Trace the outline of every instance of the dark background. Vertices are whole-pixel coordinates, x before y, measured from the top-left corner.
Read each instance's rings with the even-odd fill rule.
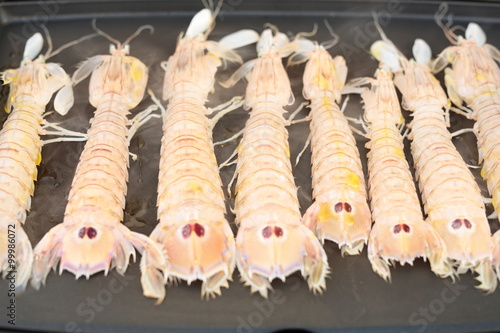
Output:
[[[77,281],[68,273],[50,273],[46,285],[38,292],[30,288],[16,299],[16,327],[7,324],[6,310],[0,310],[0,328],[8,330],[63,332],[160,332],[272,332],[293,328],[316,332],[481,332],[500,331],[500,292],[487,296],[473,288],[477,283],[470,274],[462,275],[455,285],[434,275],[426,263],[419,260],[412,266],[392,268],[392,284],[386,283],[372,271],[365,250],[361,255],[342,258],[335,244],[326,242],[331,270],[324,295],[314,296],[299,275],[292,275],[286,282],[274,281],[274,291],[266,301],[242,285],[236,272],[228,290],[224,289],[221,297],[208,301],[200,300],[200,283],[184,284],[168,287],[166,300],[159,306],[142,295],[138,263],[130,264],[124,279],[113,270],[106,278],[102,273]],[[409,57],[414,38],[424,38],[436,54],[450,44],[432,18],[440,3],[431,1],[278,1],[227,0],[210,39],[216,40],[240,28],[252,28],[261,31],[264,23],[271,22],[290,35],[311,30],[315,22],[319,24],[319,32],[314,38],[321,41],[331,38],[322,22],[326,17],[340,37],[340,42],[330,53],[344,55],[349,67],[348,79],[372,75],[378,64],[367,53],[372,42],[378,39],[371,24],[373,11],[387,18],[384,28],[388,36]],[[131,43],[131,54],[142,60],[150,69],[149,85],[159,97],[164,73],[159,64],[174,52],[177,35],[186,29],[193,14],[203,7],[199,1],[80,1],[12,2],[0,4],[0,69],[16,68],[19,64],[25,41],[43,22],[48,27],[56,47],[91,32],[91,18],[97,18],[98,27],[122,41],[142,24],[155,26],[155,34],[143,33]],[[50,144],[43,148],[43,158],[32,206],[24,228],[35,245],[49,229],[62,221],[68,192],[83,143]],[[131,152],[138,154],[140,160],[130,163],[130,178],[124,222],[134,230],[148,235],[157,223],[155,206],[161,132],[161,122],[153,120],[140,129],[131,144]],[[455,22],[464,25],[474,20],[483,27],[491,44],[499,47],[500,9],[497,3],[450,2],[450,12],[454,13]],[[75,87],[75,105],[66,117],[52,116],[48,119],[72,130],[85,132],[94,109],[88,103],[88,79]],[[79,62],[91,56],[109,52],[109,42],[102,38],[96,38],[64,51],[50,60],[60,63],[71,75]],[[302,212],[311,204],[310,153],[308,149],[294,170]],[[214,130],[214,141],[222,140],[239,131],[245,123],[247,112],[241,109],[224,117]],[[467,163],[478,163],[474,134],[467,134],[453,139]],[[290,146],[292,161],[302,148],[308,134],[308,123],[301,123],[290,127]],[[208,104],[214,106],[244,92],[245,83],[228,90],[217,84]],[[301,94],[303,65],[288,70],[298,104],[303,101]],[[363,112],[358,98],[352,96],[345,114],[356,117]],[[215,149],[218,161],[223,162],[236,146],[235,142]],[[472,126],[471,122],[453,114],[451,131]],[[5,309],[7,298],[7,283],[0,280],[0,309]],[[232,64],[217,73],[219,81],[228,77],[238,66]],[[255,57],[255,51],[253,45],[240,51],[245,61]],[[224,184],[228,184],[235,166],[220,171]],[[365,138],[357,137],[366,172]],[[152,104],[146,97],[134,113]],[[475,175],[486,196],[485,185],[475,169]],[[498,220],[490,220],[492,231],[499,229]],[[4,104],[8,89],[4,87],[1,93]],[[0,124],[8,115],[0,112]],[[234,228],[233,215],[229,213],[228,218]]]

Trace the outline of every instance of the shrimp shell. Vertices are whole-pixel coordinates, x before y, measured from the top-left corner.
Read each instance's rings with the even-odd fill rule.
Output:
[[[486,38],[476,38],[480,44],[476,43],[474,33],[470,33],[471,38],[467,40],[460,36],[453,42],[457,44],[444,49],[430,66],[435,73],[451,63],[453,68],[445,68],[445,81],[450,99],[456,105],[460,107],[464,102],[473,111],[467,116],[475,121],[473,130],[477,138],[479,155],[479,163],[484,163],[480,174],[486,181],[489,192],[492,196],[492,203],[497,215],[500,214],[500,161],[500,97],[499,93],[500,69],[494,60],[500,61],[500,52],[493,45],[483,44]],[[500,236],[497,232],[493,238],[495,250],[493,250],[493,264],[500,278]],[[484,34],[480,27],[474,23],[470,23],[466,31],[466,35],[472,27]],[[492,282],[488,288],[490,292],[494,289]]]
[[[340,93],[344,85],[347,73],[347,69],[344,58],[338,56],[333,59],[323,47],[316,45],[314,51],[308,53],[309,59],[304,72],[304,96],[311,100],[310,123],[311,132],[310,136],[312,155],[312,182],[314,202],[308,209],[303,218],[303,223],[316,233],[321,242],[326,239],[336,242],[342,250],[342,253],[359,254],[362,250],[367,241],[371,226],[371,215],[367,200],[367,194],[363,171],[355,139],[347,121],[337,104],[341,99]]]
[[[491,265],[493,244],[491,238],[491,233],[485,212],[480,189],[470,171],[452,142],[451,135],[446,127],[444,110],[450,106],[445,93],[428,68],[413,61],[402,59],[403,71],[396,72],[394,82],[403,95],[403,106],[412,112],[413,120],[410,124],[411,151],[414,158],[416,173],[428,222],[432,225],[446,245],[446,251],[449,263],[457,268],[458,273],[471,269],[480,275],[476,278],[482,283],[477,288],[492,292],[496,287],[496,280]]]
[[[252,109],[244,130],[243,137],[238,148],[237,175],[235,213],[239,228],[236,239],[236,259],[238,268],[245,283],[250,286],[252,292],[258,291],[263,297],[267,297],[267,290],[271,288],[270,283],[275,277],[284,280],[287,276],[296,271],[300,271],[307,279],[311,290],[320,292],[325,286],[325,278],[327,271],[327,262],[326,255],[319,241],[309,229],[301,223],[301,215],[289,157],[288,134],[285,125],[283,105],[290,104],[292,94],[289,80],[281,61],[279,42],[287,38],[280,33],[273,37],[270,30],[265,30],[262,34],[258,46],[260,57],[253,61],[249,80],[245,98],[246,106]]]
[[[115,267],[121,275],[126,271],[131,255],[135,259],[135,246],[141,253],[147,249],[147,255],[142,256],[141,271],[162,269],[167,270],[168,263],[161,249],[146,236],[131,231],[121,223],[125,202],[129,155],[128,145],[130,133],[128,127],[132,123],[128,118],[129,110],[137,106],[143,97],[148,75],[146,66],[136,58],[128,56],[128,51],[120,46],[109,55],[100,55],[87,60],[73,75],[73,82],[78,82],[92,72],[89,91],[90,103],[97,109],[87,134],[87,142],[80,158],[69,195],[63,222],[52,228],[42,239],[35,248],[35,258],[31,283],[36,289],[44,282],[49,270],[60,262],[59,274],[66,270],[74,274],[77,278],[83,275],[87,277],[99,271],[107,273],[109,269]],[[143,287],[147,286],[148,281],[143,281]]]
[[[31,244],[22,226],[26,219],[26,211],[30,210],[32,196],[34,192],[34,182],[37,178],[37,166],[41,161],[41,148],[43,143],[39,136],[44,133],[42,126],[45,107],[49,102],[54,93],[70,83],[69,77],[59,65],[45,62],[43,57],[33,60],[41,49],[43,45],[43,39],[38,32],[28,40],[23,61],[20,68],[8,70],[2,73],[2,79],[5,84],[10,84],[10,92],[5,110],[10,113],[0,132],[0,267],[3,275],[15,274],[16,288],[18,292],[24,290],[30,277],[33,260],[33,252]],[[56,111],[62,114],[68,110],[55,107]],[[10,254],[15,250],[15,260]],[[72,105],[72,98],[68,98],[68,103]],[[10,247],[14,243],[15,249]]]
[[[227,287],[235,266],[235,245],[233,233],[225,216],[226,211],[221,181],[212,143],[212,122],[207,116],[210,112],[205,106],[208,94],[213,88],[217,69],[221,64],[221,59],[240,58],[234,52],[202,37],[186,37],[179,40],[176,51],[170,58],[166,67],[164,90],[164,98],[169,100],[168,108],[163,117],[163,133],[161,151],[157,205],[159,222],[150,237],[165,248],[170,258],[171,267],[169,273],[170,279],[185,279],[189,284],[198,278],[203,281],[201,293],[203,298],[221,294],[220,287]]]
[[[420,209],[420,204],[410,170],[404,154],[403,138],[396,125],[402,122],[402,115],[395,89],[392,82],[391,73],[380,67],[376,73],[376,79],[371,81],[371,90],[366,90],[361,95],[365,103],[365,118],[369,123],[369,132],[366,137],[370,139],[366,146],[371,150],[368,154],[369,188],[371,202],[372,216],[375,223],[370,234],[368,246],[368,257],[372,264],[373,270],[386,280],[390,280],[390,273],[389,266],[391,261],[398,261],[403,265],[407,263],[412,264],[415,258],[421,257],[428,258],[431,264],[431,268],[437,275],[444,276],[450,275],[451,271],[445,262],[444,244],[431,225],[424,221]]]

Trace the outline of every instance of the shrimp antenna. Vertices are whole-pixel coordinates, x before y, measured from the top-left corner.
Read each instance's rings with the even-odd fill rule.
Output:
[[[457,30],[461,30],[465,35],[466,28],[465,27],[460,25],[457,25],[453,27],[452,26],[451,30],[453,33]]]
[[[212,11],[212,21],[210,25],[207,29],[204,34],[204,39],[206,40],[215,27],[215,20],[221,9],[223,4],[223,0],[219,0],[216,7],[214,7],[214,4],[212,0],[208,0],[209,9]],[[202,0],[205,5],[205,7],[207,7],[206,0]]]
[[[214,21],[215,21],[215,17],[218,15],[221,10],[223,4],[223,0],[219,0],[216,7],[213,10]],[[208,0],[211,2],[212,2],[212,0]]]
[[[93,19],[92,22],[92,27],[97,33],[101,35],[107,39],[111,42],[115,44],[116,44],[117,48],[120,49],[122,45],[119,41],[113,38],[108,34],[103,31],[97,27],[96,23],[96,19]]]
[[[154,27],[151,25],[144,25],[140,27],[135,31],[135,32],[126,39],[123,43],[124,46],[129,44],[133,39],[139,35],[142,31],[147,30],[147,29],[151,31],[151,34],[155,33],[154,32]]]
[[[214,5],[212,0],[202,0],[202,3],[204,7],[212,11],[213,13],[214,9]]]
[[[265,23],[264,26],[265,28],[269,28],[273,31],[274,35],[277,35],[279,32],[279,30],[277,26],[270,23]]]
[[[434,16],[435,21],[438,26],[442,29],[447,39],[453,44],[458,44],[458,37],[453,31],[457,29],[452,27],[453,22],[453,15],[449,14],[446,16],[447,22],[446,24],[443,23],[443,19],[448,11],[449,7],[447,3],[443,1]]]
[[[406,57],[404,55],[394,44],[387,36],[383,30],[378,19],[377,13],[373,12],[372,15],[374,19],[374,24],[383,41],[391,45],[396,51],[401,59],[405,59],[406,61]]]
[[[324,18],[324,23],[332,38],[331,40],[325,41],[319,44],[324,47],[322,48],[328,49],[334,46],[338,43],[339,39],[339,35],[334,32],[332,27],[326,18],[325,20]]]
[[[383,30],[378,19],[378,14],[377,16],[376,12],[372,12],[372,16],[374,20],[374,24],[377,30],[381,37],[384,41],[392,43]]]
[[[53,56],[56,55],[65,49],[78,44],[84,41],[95,37],[100,36],[100,34],[96,32],[97,33],[94,33],[83,36],[76,40],[67,43],[63,45],[54,51],[50,53],[47,50],[47,53],[44,59],[48,59]],[[49,49],[53,48],[51,43],[49,43],[49,44]]]
[[[313,36],[317,33],[318,27],[319,26],[315,23],[314,22],[313,29],[313,30],[309,32],[301,32],[297,33],[297,34],[294,39],[298,39],[304,37],[309,37]]]
[[[43,30],[47,40],[48,48],[45,55],[44,56],[45,59],[48,59],[50,56],[50,52],[52,51],[53,47],[53,45],[51,37],[49,32],[45,25],[41,25],[41,29]]]

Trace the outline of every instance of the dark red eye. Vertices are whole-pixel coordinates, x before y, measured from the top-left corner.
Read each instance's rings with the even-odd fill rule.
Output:
[[[182,230],[182,234],[184,238],[188,238],[190,235],[192,231],[192,228],[190,224],[186,224],[183,228]]]
[[[205,233],[204,227],[197,223],[195,223],[194,226],[194,230],[197,236],[199,237],[203,237]]]
[[[398,234],[401,230],[401,226],[402,225],[398,224],[396,225],[395,225],[393,230],[394,232],[394,233]]]
[[[471,223],[468,219],[464,219],[463,221],[465,226],[467,229],[471,229],[472,228],[472,224]]]
[[[78,237],[80,238],[84,238],[84,237],[86,233],[86,228],[84,227],[80,229],[78,233]]]
[[[344,202],[344,208],[348,214],[349,213],[352,211],[352,208],[350,204],[346,202],[345,204]]]
[[[338,202],[340,203],[337,203],[334,207],[336,213],[340,213],[342,211],[343,207],[343,206],[342,202]]]
[[[403,229],[405,233],[409,233],[410,231],[410,227],[406,224],[401,225],[403,226]]]
[[[267,239],[267,238],[271,237],[272,233],[272,227],[268,226],[266,227],[262,230],[262,233],[263,237]]]
[[[97,236],[97,232],[94,228],[90,227],[88,227],[87,230],[87,235],[89,239],[92,239]]]
[[[457,219],[453,221],[452,224],[452,228],[456,230],[460,228],[462,223],[461,219]]]
[[[278,237],[278,238],[283,236],[283,232],[282,228],[278,227],[275,227],[274,234],[275,232],[276,237]]]

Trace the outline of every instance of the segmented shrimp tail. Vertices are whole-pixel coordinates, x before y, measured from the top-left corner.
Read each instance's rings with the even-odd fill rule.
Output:
[[[478,274],[476,278],[481,284],[475,287],[488,293],[495,290],[497,283],[493,267],[492,254],[494,247],[488,223],[482,222],[484,211],[478,207],[478,212],[474,214],[471,210],[466,218],[458,218],[451,221],[442,222],[436,219],[433,223],[436,230],[441,236],[446,246],[448,257],[452,260],[458,274],[462,274],[470,270]],[[478,215],[475,219],[474,215]]]
[[[135,254],[134,245],[141,251],[145,248],[151,248],[155,246],[146,236],[131,231],[122,224],[111,227],[103,225],[98,226],[94,223],[92,227],[85,227],[80,224],[76,225],[60,224],[51,229],[34,248],[34,260],[31,283],[34,288],[39,289],[40,285],[45,283],[46,278],[50,269],[55,268],[60,260],[59,274],[66,270],[74,274],[77,279],[81,276],[88,277],[97,272],[103,271],[106,275],[110,268],[116,267],[118,273],[124,274],[128,266],[131,255],[135,261]],[[154,257],[161,261],[156,264],[162,267],[162,260],[161,250],[157,249]],[[149,259],[154,256],[148,255]]]
[[[284,281],[286,277],[296,271],[300,271],[308,283],[311,290],[321,293],[326,288],[325,279],[328,272],[328,266],[326,254],[319,241],[309,229],[301,224],[293,225],[277,223],[265,223],[239,231],[236,239],[237,255],[236,262],[244,282],[251,287],[252,292],[259,292],[261,296],[267,298],[268,289],[272,289],[270,283],[273,279],[278,278]]]
[[[201,292],[202,298],[209,298],[221,294],[221,287],[229,288],[228,281],[231,280],[235,265],[235,248],[234,237],[228,223],[222,223],[202,221],[197,220],[172,227],[157,227],[149,238],[165,248],[170,257],[169,277],[165,276],[165,281],[176,279],[186,280],[188,284],[198,279],[203,281]],[[155,279],[159,282],[159,278]]]
[[[417,223],[409,224],[375,224],[370,234],[370,238],[368,246],[368,257],[372,265],[374,271],[387,281],[391,279],[389,266],[395,261],[399,261],[400,265],[408,264],[413,265],[413,261],[417,258],[421,257],[430,261],[432,271],[437,275],[441,277],[453,276],[454,273],[450,262],[448,262],[444,245],[440,237],[434,230],[431,225],[423,221]]]
[[[356,255],[360,253],[367,242],[369,233],[371,228],[371,214],[365,197],[356,198],[360,194],[353,191],[343,190],[345,191],[333,191],[320,195],[312,205],[307,210],[303,218],[303,223],[316,234],[316,235],[322,242],[326,239],[337,243],[343,254]]]
[[[24,291],[30,276],[33,260],[33,252],[31,244],[25,232],[22,227],[18,222],[8,221],[8,218],[4,217],[5,218],[0,217],[0,266],[3,278],[10,279],[14,278],[16,290],[18,293]]]
[[[478,275],[474,278],[481,283],[474,287],[483,291],[487,294],[493,293],[496,289],[498,283],[497,280],[497,276],[494,269],[493,269],[491,261],[485,260],[476,265],[472,270]]]

